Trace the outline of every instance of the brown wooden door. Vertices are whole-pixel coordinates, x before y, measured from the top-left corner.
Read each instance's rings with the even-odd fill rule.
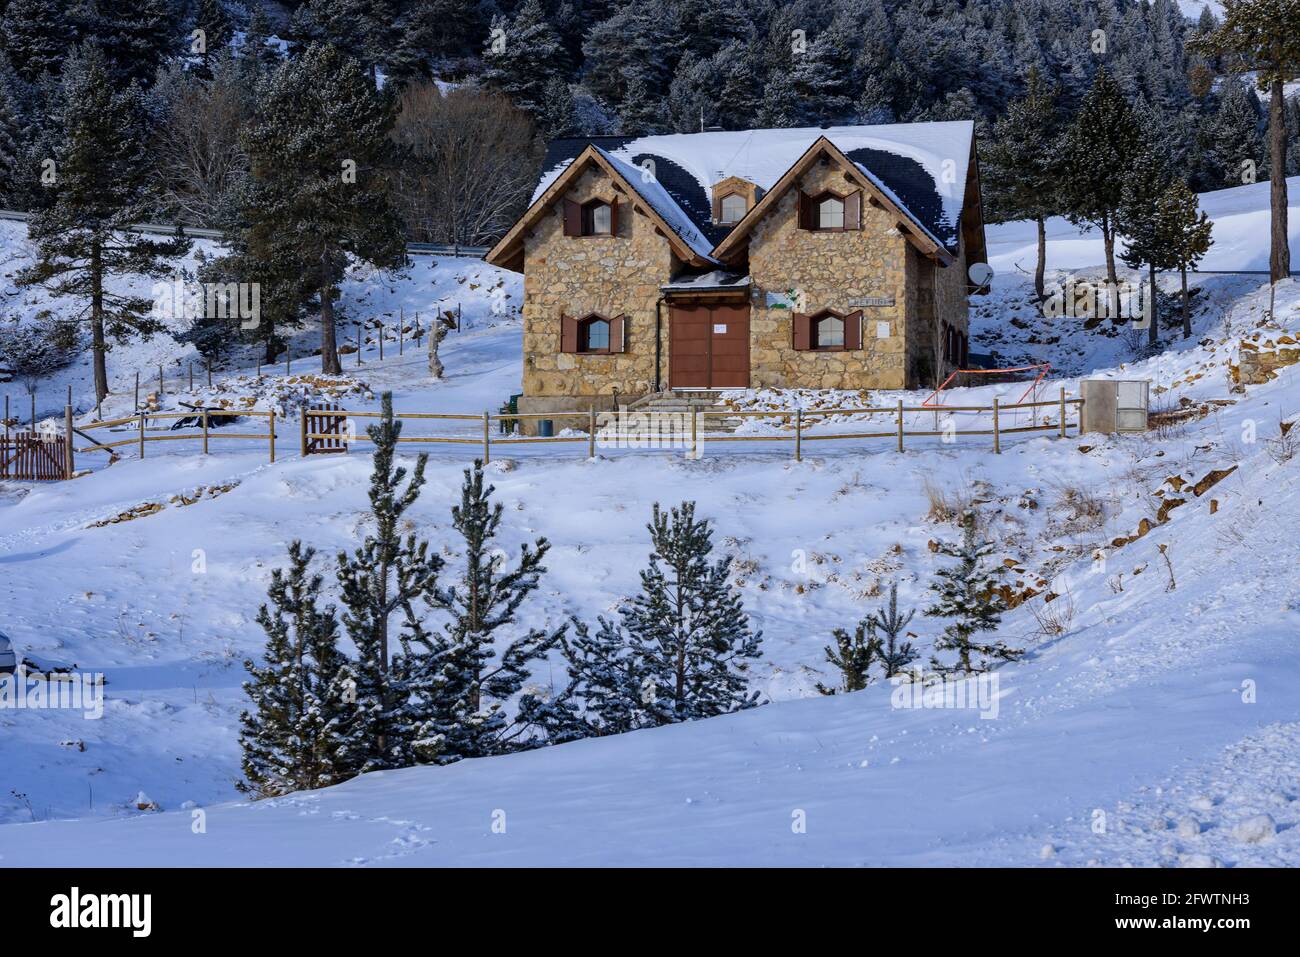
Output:
[[[697,305],[672,305],[670,317],[670,389],[748,388],[749,383],[749,305]]]

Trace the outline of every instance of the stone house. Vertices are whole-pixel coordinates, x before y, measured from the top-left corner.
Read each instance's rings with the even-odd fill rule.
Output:
[[[931,123],[556,140],[549,145],[542,179],[526,212],[485,257],[490,264],[524,273],[523,412],[602,410],[646,401],[664,393],[766,388],[891,389],[930,386],[966,363],[971,264],[987,261],[972,122]]]

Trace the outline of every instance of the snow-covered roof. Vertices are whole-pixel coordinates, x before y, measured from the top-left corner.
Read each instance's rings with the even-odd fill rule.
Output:
[[[712,270],[706,273],[695,275],[684,275],[660,287],[664,291],[689,291],[720,290],[749,287],[751,280],[748,275],[722,270]]]
[[[543,173],[533,198],[539,197],[588,144],[598,147],[606,157],[633,169],[630,178],[644,195],[656,184],[678,211],[672,218],[656,207],[669,222],[688,221],[712,248],[733,228],[712,223],[711,186],[730,176],[741,177],[768,191],[820,137],[826,137],[901,206],[929,235],[955,253],[975,125],[970,121],[945,122],[715,132],[627,137],[570,138],[552,141],[548,146]]]
[[[631,164],[624,159],[611,154],[594,143],[593,148],[615,168],[638,194],[644,200],[661,216],[668,225],[698,255],[711,260],[710,253],[714,245],[685,213],[660,182],[645,168]]]

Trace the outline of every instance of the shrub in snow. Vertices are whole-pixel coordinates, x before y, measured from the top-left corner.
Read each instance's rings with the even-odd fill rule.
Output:
[[[1242,843],[1255,844],[1270,840],[1276,832],[1276,825],[1272,817],[1267,814],[1259,814],[1247,818],[1237,823],[1231,830],[1231,834],[1234,839]]]
[[[877,636],[874,622],[864,618],[858,624],[852,636],[842,628],[833,630],[834,646],[826,646],[824,650],[826,660],[837,668],[841,675],[841,687],[830,688],[818,681],[815,688],[823,695],[833,695],[840,692],[848,693],[864,689],[873,679],[870,668],[880,660],[882,653],[882,642]]]

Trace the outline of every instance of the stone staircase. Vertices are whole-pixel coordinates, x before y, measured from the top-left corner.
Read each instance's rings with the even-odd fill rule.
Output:
[[[692,409],[703,411],[723,408],[718,393],[707,391],[691,391],[675,390],[649,394],[635,401],[628,406],[629,411],[660,413],[674,413],[682,416],[687,423]],[[697,419],[700,434],[725,432],[730,433],[735,431],[744,420],[737,417],[704,416]]]

